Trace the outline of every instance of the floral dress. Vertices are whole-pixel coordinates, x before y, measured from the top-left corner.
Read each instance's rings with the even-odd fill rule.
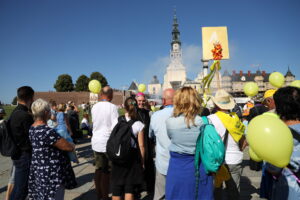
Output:
[[[66,152],[60,150],[52,145],[61,138],[54,130],[45,125],[41,125],[34,127],[32,126],[29,131],[29,138],[31,142],[32,146],[32,158],[30,170],[28,191],[29,199],[42,200],[46,199],[53,200],[57,190],[61,186],[65,187],[63,188],[71,189],[75,187],[76,185],[75,175]]]

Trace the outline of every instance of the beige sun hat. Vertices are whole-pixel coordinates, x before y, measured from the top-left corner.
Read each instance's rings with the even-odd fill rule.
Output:
[[[235,104],[233,97],[227,92],[224,90],[222,89],[218,89],[214,97],[212,97],[212,101],[220,108],[226,110],[230,110],[234,108]]]

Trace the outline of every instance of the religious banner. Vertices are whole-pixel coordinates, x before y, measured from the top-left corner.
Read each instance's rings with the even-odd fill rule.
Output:
[[[212,51],[215,47],[216,44],[220,44],[222,48],[222,58],[217,60],[225,59],[229,59],[229,48],[228,44],[227,27],[202,27],[202,39],[203,59],[206,60],[210,60],[214,59],[215,60],[213,56]]]

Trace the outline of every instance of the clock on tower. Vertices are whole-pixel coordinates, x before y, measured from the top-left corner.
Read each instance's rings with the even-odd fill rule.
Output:
[[[179,50],[179,46],[176,42],[174,45],[173,43],[173,50]]]

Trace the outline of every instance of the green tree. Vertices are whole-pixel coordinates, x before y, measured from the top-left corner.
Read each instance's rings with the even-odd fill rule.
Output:
[[[75,87],[75,91],[88,91],[89,78],[85,75],[80,75],[82,76],[79,76],[76,82]]]
[[[54,83],[54,88],[55,88],[57,92],[62,92],[73,91],[74,89],[73,80],[72,82],[72,77],[70,75],[66,74],[62,74],[58,76],[58,80],[57,78],[55,85]]]
[[[12,101],[12,103],[13,105],[17,105],[17,97],[16,95]]]
[[[95,80],[93,79],[100,81],[102,87],[107,86],[108,84],[106,79],[101,73],[97,72],[93,72],[90,76],[90,80]]]

